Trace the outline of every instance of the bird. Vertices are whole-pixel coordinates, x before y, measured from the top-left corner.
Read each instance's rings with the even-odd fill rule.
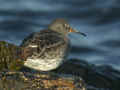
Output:
[[[62,18],[60,18],[53,20],[48,26],[48,27],[44,29],[39,31],[40,32],[34,32],[28,36],[24,39],[20,46],[23,50],[22,51],[22,55],[24,58],[24,66],[25,66],[32,69],[42,71],[49,71],[57,69],[60,66],[66,61],[70,51],[71,46],[70,39],[68,37],[69,33],[76,33],[80,34],[84,36],[86,36],[86,34],[76,30],[72,28],[66,20]]]

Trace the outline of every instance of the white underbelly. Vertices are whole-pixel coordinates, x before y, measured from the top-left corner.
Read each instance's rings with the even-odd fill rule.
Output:
[[[66,59],[69,51],[68,47],[69,49],[70,45],[68,42],[68,45],[62,46],[64,47],[58,48],[55,52],[51,52],[45,53],[44,52],[45,58],[44,59],[40,58],[30,58],[32,57],[28,58],[27,59],[24,63],[25,66],[36,70],[43,71],[49,71],[55,69],[61,65],[63,62],[64,64],[64,61],[68,60]],[[52,56],[52,55],[56,55],[54,56]],[[50,53],[54,53],[52,54]],[[51,56],[50,58],[50,54]]]
[[[40,71],[49,71],[57,68],[58,67],[63,63],[63,60],[62,60],[63,58],[58,58],[57,60],[56,59],[51,59],[50,62],[49,61],[47,62],[47,60],[41,60],[41,59],[27,59],[27,61],[24,62],[24,64],[25,66],[36,70],[40,70]],[[49,62],[49,63],[48,63]]]

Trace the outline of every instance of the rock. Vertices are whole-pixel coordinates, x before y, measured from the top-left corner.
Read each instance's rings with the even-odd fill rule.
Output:
[[[98,66],[89,63],[84,60],[74,59],[69,60],[57,69],[50,72],[40,72],[33,70],[30,69],[26,67],[24,67],[24,59],[27,57],[23,57],[21,53],[22,49],[19,47],[9,43],[2,41],[0,41],[0,90],[87,90],[119,90],[120,86],[120,71],[116,70],[111,66],[107,65],[102,65]]]
[[[105,90],[119,90],[120,86],[119,83],[120,85],[120,71],[116,70],[110,66],[106,65],[96,66],[87,62],[83,60],[73,59],[70,60],[66,62],[60,67],[56,70],[54,71],[57,73],[71,74],[73,75],[82,77],[85,81],[87,85],[88,89],[89,90],[100,90],[98,89],[102,90],[100,89]]]
[[[51,72],[46,73],[42,73],[38,72],[37,73],[27,72],[1,72],[0,75],[0,90],[86,90],[86,87],[84,81],[79,77],[68,75],[61,75],[54,73],[49,73]]]

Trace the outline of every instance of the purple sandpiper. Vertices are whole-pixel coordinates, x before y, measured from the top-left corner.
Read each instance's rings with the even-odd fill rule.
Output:
[[[36,70],[43,71],[48,71],[53,70],[60,66],[65,60],[66,62],[66,57],[67,57],[70,50],[70,42],[68,38],[68,34],[72,32],[82,34],[80,35],[87,36],[83,33],[75,30],[71,27],[70,26],[66,20],[62,19],[55,19],[50,25],[49,24],[47,29],[41,30],[38,32],[33,33],[23,40],[21,46],[23,49],[23,55],[25,58],[24,64],[25,66]]]

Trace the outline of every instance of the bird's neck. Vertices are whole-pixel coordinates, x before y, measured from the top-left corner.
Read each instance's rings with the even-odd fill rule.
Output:
[[[66,34],[64,34],[57,32],[61,38],[68,39],[68,35]]]
[[[48,29],[55,33],[61,37],[67,37],[68,35],[67,34],[63,32],[59,32],[52,29]]]

